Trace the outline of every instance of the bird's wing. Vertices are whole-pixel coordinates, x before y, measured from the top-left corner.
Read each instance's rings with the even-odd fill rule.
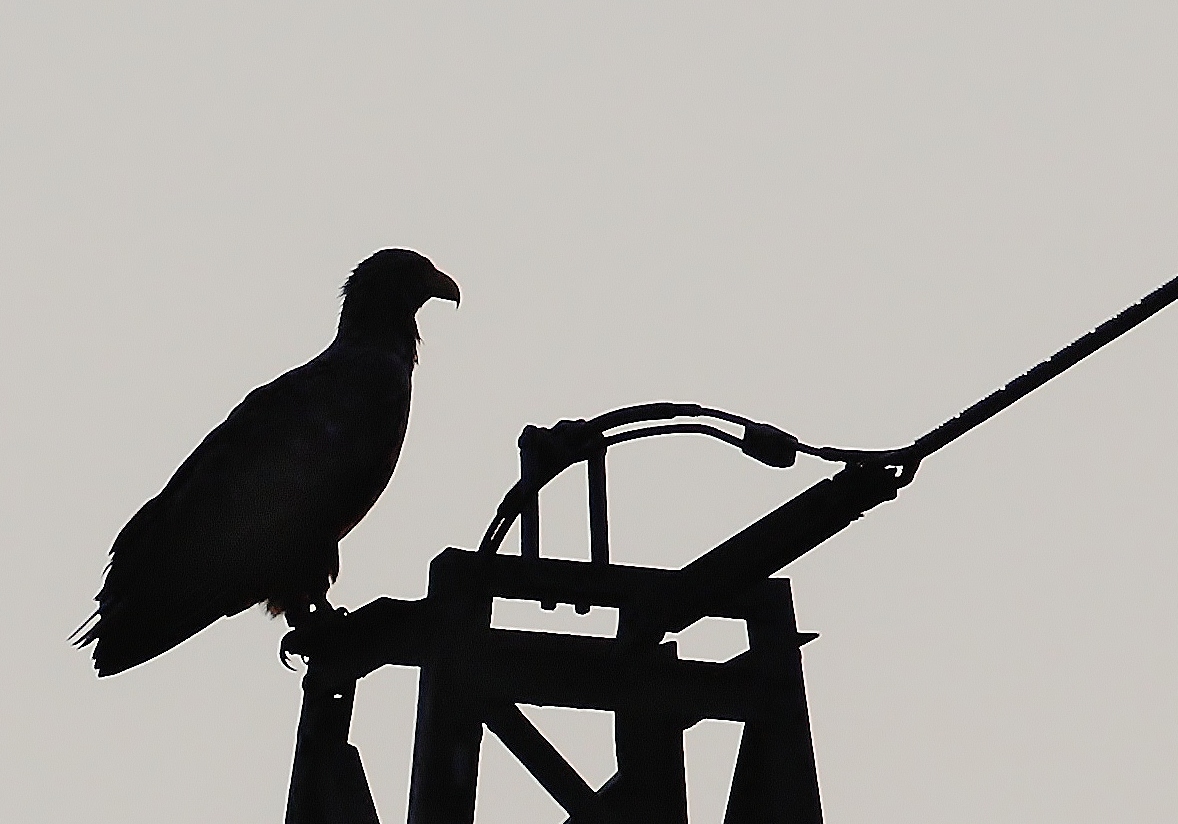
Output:
[[[335,574],[335,541],[372,505],[390,476],[404,435],[409,399],[409,371],[401,365],[331,351],[249,394],[183,463],[162,491],[133,517],[116,539],[104,586],[98,596],[98,620],[78,642],[98,641],[94,656],[100,670],[119,671],[163,652],[216,620],[300,584]]]

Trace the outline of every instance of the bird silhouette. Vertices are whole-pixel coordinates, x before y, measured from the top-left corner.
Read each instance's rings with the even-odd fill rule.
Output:
[[[284,613],[293,627],[328,607],[325,594],[339,572],[338,543],[369,511],[390,480],[405,437],[419,336],[415,313],[430,298],[460,301],[459,286],[422,255],[403,249],[384,249],[361,262],[346,281],[337,335],[327,349],[309,362],[250,392],[185,460],[160,493],[142,506],[116,537],[95,612],[75,633],[77,646],[94,644],[93,661],[100,676],[118,673],[162,654],[217,620],[264,601],[272,615]]]

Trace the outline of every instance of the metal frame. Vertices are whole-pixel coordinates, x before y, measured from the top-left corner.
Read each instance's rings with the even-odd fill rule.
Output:
[[[705,614],[745,621],[750,650],[722,664],[679,659],[673,642],[626,650],[616,639],[490,628],[490,606],[494,597],[618,607],[623,627],[636,597],[680,580],[681,572],[512,556],[484,556],[449,548],[431,564],[429,595],[418,602],[382,598],[341,619],[317,637],[292,645],[292,651],[311,652],[287,813],[287,824],[367,824],[377,821],[356,749],[346,742],[356,679],[385,664],[418,666],[421,670],[408,820],[414,824],[466,824],[473,821],[478,759],[483,726],[500,739],[575,822],[687,822],[682,732],[707,717],[745,723],[725,824],[820,822],[821,816],[799,648],[814,635],[797,632],[788,579],[768,579]],[[617,774],[595,793],[520,711],[518,704],[609,710],[615,713]]]
[[[433,560],[427,598],[418,601],[377,600],[350,615],[323,619],[288,633],[283,649],[309,657],[286,819],[287,824],[378,824],[358,752],[347,741],[356,680],[384,665],[418,666],[421,670],[408,819],[411,824],[470,824],[473,820],[483,726],[504,743],[577,824],[687,824],[682,732],[705,717],[743,721],[744,728],[724,824],[818,824],[821,814],[799,649],[811,636],[797,633],[788,580],[768,577],[910,483],[922,459],[974,428],[1178,299],[1177,277],[1049,358],[906,447],[886,451],[812,447],[770,425],[693,404],[657,403],[615,410],[588,421],[563,421],[550,428],[526,427],[520,437],[521,471],[476,552],[448,549]],[[769,466],[789,467],[799,452],[847,464],[838,474],[813,486],[682,569],[673,571],[611,565],[609,558],[605,455],[610,445],[671,432],[715,436]],[[518,708],[520,703],[614,711],[617,774],[594,792]],[[591,560],[578,562],[540,558],[539,491],[558,474],[581,460],[588,464]],[[491,606],[494,597],[534,600],[547,608],[567,602],[583,613],[594,605],[619,608],[618,637],[611,639],[490,628]],[[751,649],[726,663],[685,662],[663,638],[709,615],[743,619]],[[610,430],[684,416],[706,417],[744,428],[742,437],[701,422],[657,423],[614,433]],[[520,519],[521,555],[513,557],[496,554],[515,519]]]
[[[576,822],[687,822],[682,732],[706,717],[745,723],[725,824],[817,824],[821,816],[799,647],[813,636],[796,630],[789,581],[767,576],[850,523],[870,507],[896,496],[897,473],[882,467],[851,467],[806,491],[679,571],[613,565],[601,552],[590,562],[447,549],[433,560],[427,597],[416,602],[381,598],[349,615],[291,632],[284,644],[290,652],[310,656],[287,814],[287,824],[370,824],[377,821],[357,753],[346,741],[356,680],[386,664],[421,668],[408,821],[412,824],[468,824],[473,821],[479,749],[484,726],[497,736]],[[595,793],[519,710],[519,703],[614,711],[617,774]],[[495,597],[619,609],[619,627],[616,639],[491,628],[491,603]],[[741,619],[746,625],[751,649],[724,664],[681,659],[663,636],[707,616]]]

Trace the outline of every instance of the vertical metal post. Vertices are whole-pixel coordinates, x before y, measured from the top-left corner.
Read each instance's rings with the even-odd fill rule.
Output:
[[[756,712],[745,724],[725,816],[723,824],[821,824],[821,807],[801,664],[801,656],[788,579],[769,579],[761,585],[746,621],[753,666],[765,674],[767,683],[774,686],[766,690]]]
[[[539,558],[540,527],[539,512],[539,489],[531,492],[522,510],[520,521],[521,553],[524,558]],[[520,456],[520,478],[525,489],[533,489],[537,471],[535,450],[527,436],[529,430],[525,429],[519,438]]]
[[[606,472],[606,450],[603,448],[588,459],[587,466],[588,492],[588,507],[590,538],[590,551],[591,563],[602,565],[609,565],[609,539]],[[587,603],[577,603],[574,610],[579,614],[587,614],[592,606]]]
[[[447,555],[441,555],[431,565],[429,596],[437,605],[438,626],[436,646],[421,671],[407,824],[473,824],[480,748],[483,731],[481,713],[483,696],[473,675],[484,647],[483,640],[490,623],[491,599],[482,593],[480,581],[462,579],[464,571],[447,564]],[[467,576],[474,574],[469,568],[465,572]]]
[[[606,472],[606,451],[603,449],[588,459],[588,497],[591,561],[598,564],[609,565],[609,545]]]
[[[315,664],[313,658],[303,682],[304,693],[285,819],[286,824],[379,824],[376,809],[365,777],[358,750],[347,742],[356,685],[354,678],[341,683]]]
[[[617,773],[598,793],[600,800],[599,817],[592,820],[621,824],[687,824],[686,781],[683,742],[683,720],[677,716],[644,709],[620,710],[615,713],[615,743]],[[676,645],[672,642],[663,644],[654,650],[640,653],[676,657]]]

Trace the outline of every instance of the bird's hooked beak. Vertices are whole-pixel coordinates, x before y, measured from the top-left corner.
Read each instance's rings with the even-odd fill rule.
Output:
[[[460,291],[458,286],[454,280],[444,273],[439,270],[435,269],[429,281],[429,296],[453,301],[457,306],[460,302]]]

